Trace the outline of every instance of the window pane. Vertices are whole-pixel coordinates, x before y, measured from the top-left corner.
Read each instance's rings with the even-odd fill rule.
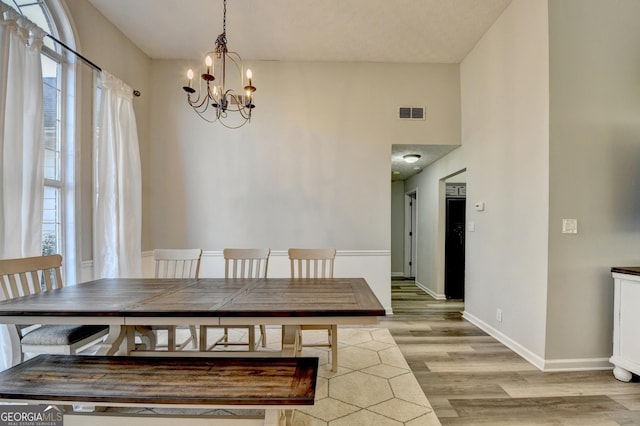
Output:
[[[41,58],[42,60],[42,69],[43,77],[48,78],[56,79],[59,73],[59,66],[60,66],[58,62],[43,54]],[[51,85],[56,88],[59,88],[57,83]]]
[[[60,159],[60,110],[61,94],[58,85],[59,80],[57,77],[59,68],[59,64],[48,57],[42,54],[43,72],[44,117],[45,153],[45,179],[61,180],[60,172],[61,168]]]
[[[60,207],[60,189],[52,187],[45,186],[44,191],[43,230],[42,228],[43,236],[42,251],[43,255],[58,253],[60,253],[60,249],[59,245],[60,239],[60,220],[61,216]]]
[[[51,28],[48,20],[39,4],[30,4],[32,5],[22,6],[20,8],[21,13],[38,26],[42,29],[48,33],[51,33]]]

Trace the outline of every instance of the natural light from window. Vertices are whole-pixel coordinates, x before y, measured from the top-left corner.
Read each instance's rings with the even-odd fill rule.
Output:
[[[63,157],[62,112],[62,57],[55,44],[51,39],[45,37],[43,41],[42,58],[43,89],[44,103],[44,134],[45,138],[44,169],[44,206],[42,228],[42,250],[43,254],[59,253],[64,255],[63,204],[64,188]],[[42,28],[45,32],[56,36],[56,31],[45,4],[40,0],[0,0],[14,9]]]

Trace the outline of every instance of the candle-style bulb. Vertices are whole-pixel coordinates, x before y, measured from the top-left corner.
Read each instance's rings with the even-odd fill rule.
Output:
[[[205,59],[205,62],[207,69],[206,75],[211,75],[211,69],[213,62],[212,58],[208,55],[207,55]]]
[[[192,87],[192,80],[194,75],[192,69],[188,69],[187,74],[188,82],[187,86],[184,86],[183,89],[184,90],[188,93],[190,94],[195,92],[195,91]]]
[[[252,72],[249,68],[248,70],[247,68],[246,75],[249,80],[252,79]]]

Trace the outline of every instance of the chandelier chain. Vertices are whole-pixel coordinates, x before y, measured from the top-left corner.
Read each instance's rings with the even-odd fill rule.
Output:
[[[223,2],[223,32],[217,37],[215,45],[215,52],[218,54],[223,54],[228,51],[227,47],[226,30],[226,21],[227,1],[225,0]]]
[[[227,5],[227,1],[225,0],[223,2],[223,33],[227,34],[226,33],[226,19]]]

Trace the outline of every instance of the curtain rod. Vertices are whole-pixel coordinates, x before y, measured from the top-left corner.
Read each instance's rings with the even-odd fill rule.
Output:
[[[88,59],[81,54],[70,47],[50,34],[45,35],[66,49],[74,54],[86,64],[97,71],[101,72],[102,68],[97,65],[93,62]],[[137,97],[141,95],[140,91],[133,89],[133,95]]]

